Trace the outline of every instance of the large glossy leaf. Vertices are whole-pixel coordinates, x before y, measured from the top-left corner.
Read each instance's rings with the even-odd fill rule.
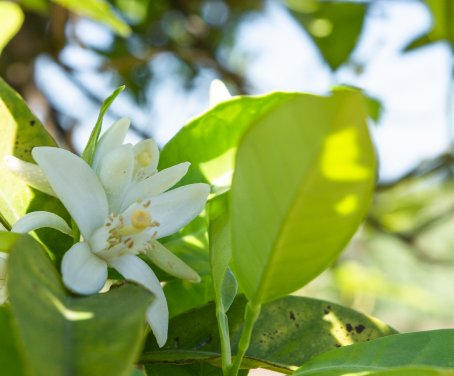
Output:
[[[10,376],[20,376],[24,375],[23,365],[20,356],[17,340],[13,326],[10,311],[7,306],[0,306],[0,369],[2,374]]]
[[[152,364],[145,366],[150,375],[155,376],[224,376],[221,369],[210,364],[203,362],[202,363],[181,365],[169,364],[171,365],[157,364]],[[237,376],[243,376],[247,375],[249,370],[240,370]]]
[[[422,47],[438,41],[445,41],[449,43],[452,49],[454,46],[454,35],[453,31],[454,13],[454,8],[452,2],[448,0],[425,0],[425,2],[428,7],[432,17],[432,26],[429,32],[419,36],[405,47],[406,52],[407,51]]]
[[[454,368],[454,329],[440,330],[393,335],[386,338],[380,338],[368,343],[357,344],[344,348],[335,350],[322,354],[303,365],[294,375],[301,376],[313,376],[317,375],[330,376],[344,375],[351,372],[387,370],[400,367],[417,366],[422,367],[426,366],[431,367]]]
[[[243,365],[252,368],[259,367],[272,369],[285,373],[289,373],[298,366],[314,356],[334,348],[368,340],[394,333],[393,329],[376,320],[350,309],[324,301],[306,298],[290,296],[264,305],[253,332],[250,346],[247,352]],[[179,364],[209,361],[220,366],[220,345],[214,304],[210,304],[202,308],[185,313],[171,320],[169,327],[169,340],[164,348],[158,349],[152,340],[148,341],[142,358],[142,363],[174,363]],[[244,311],[246,303],[245,297],[238,297],[228,312],[229,327],[233,350],[236,349],[243,324]]]
[[[30,110],[20,96],[0,78],[0,165],[4,164],[3,160],[6,155],[11,155],[28,162],[34,162],[31,156],[31,149],[36,146],[56,146],[55,142],[40,122]],[[7,229],[27,212],[39,210],[54,212],[66,219],[70,218],[60,202],[54,198],[30,188],[18,178],[9,172],[3,166],[0,170],[0,218]],[[60,256],[71,244],[71,238],[54,230],[43,229],[38,231],[40,238],[49,248]]]
[[[19,30],[22,25],[24,19],[24,15],[20,7],[16,4],[12,2],[6,1],[2,1],[0,4],[0,23],[1,27],[0,40],[0,55],[3,49]]]
[[[367,375],[374,376],[454,376],[454,370],[442,369],[437,368],[419,367],[403,367],[389,370],[373,372],[367,372],[349,373],[349,375],[354,376],[354,375],[363,376]]]
[[[55,146],[55,142],[47,132],[39,121],[31,112],[20,96],[12,89],[0,78],[0,162],[2,165],[5,155],[13,155],[21,159],[32,163],[31,150],[34,146]],[[21,181],[10,173],[3,167],[0,172],[0,213],[6,222],[6,226],[13,224],[22,216],[26,213],[31,202],[38,196]]]
[[[60,375],[128,375],[139,352],[144,331],[145,312],[152,300],[149,292],[138,286],[128,284],[105,294],[99,294],[87,297],[75,297],[67,294],[62,285],[57,271],[39,244],[28,235],[17,236],[17,240],[11,247],[9,262],[9,273],[8,286],[12,311],[17,325],[19,335],[24,353],[22,357],[31,370],[33,375]]]
[[[375,158],[366,123],[367,112],[364,99],[360,93],[353,90],[336,90],[329,98],[301,94],[255,123],[244,136],[238,150],[231,194],[231,212],[234,271],[240,285],[249,300],[257,304],[275,299],[298,289],[315,277],[334,261],[355,232],[366,214],[371,200],[375,177]]]
[[[296,20],[299,22],[318,48],[321,54],[331,69],[335,70],[340,66],[347,61],[350,55],[354,49],[361,33],[366,13],[367,7],[364,3],[342,2],[327,2],[315,0],[311,1],[287,0],[287,4]]]
[[[161,153],[159,169],[163,169],[185,161],[190,161],[192,164],[187,175],[181,180],[180,185],[199,182],[208,182],[212,185],[219,187],[229,186],[233,172],[236,147],[245,130],[259,118],[273,111],[281,105],[293,99],[298,94],[290,93],[274,93],[258,97],[237,97],[216,106],[192,121],[184,127],[166,144]]]
[[[104,0],[51,0],[54,2],[78,14],[91,18],[108,26],[119,35],[124,36],[128,36],[131,31],[129,25],[118,17],[108,2]]]

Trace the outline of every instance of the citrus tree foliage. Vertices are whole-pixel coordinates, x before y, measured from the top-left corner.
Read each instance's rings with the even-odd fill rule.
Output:
[[[84,201],[84,194],[55,180],[55,175],[70,180],[77,186],[78,169],[95,168],[84,183],[89,187],[86,198],[97,194],[95,171],[105,186],[114,188],[113,181],[123,181],[119,156],[131,146],[115,146],[113,135],[128,129],[121,121],[100,138],[101,117],[122,89],[118,89],[105,102],[83,156],[88,162],[77,162],[73,171],[57,171],[69,153],[57,148],[50,137],[22,100],[7,84],[2,83],[3,138],[11,140],[5,146],[7,166],[11,171],[11,158],[26,169],[13,168],[14,175],[3,168],[1,177],[18,180],[17,192],[13,196],[6,184],[2,186],[2,221],[7,230],[0,232],[0,249],[2,253],[3,303],[0,310],[2,367],[12,374],[60,375],[89,374],[127,375],[141,372],[176,374],[228,375],[247,374],[249,369],[260,367],[288,374],[324,374],[326,366],[334,376],[346,370],[373,371],[377,367],[398,373],[409,366],[423,374],[443,374],[453,367],[445,344],[453,338],[450,330],[401,336],[384,323],[348,308],[326,301],[288,296],[292,292],[305,285],[333,263],[363,220],[370,204],[375,183],[376,161],[367,126],[369,103],[359,91],[339,87],[326,97],[294,93],[274,93],[258,97],[238,97],[219,104],[185,126],[162,151],[156,177],[169,175],[172,167],[188,161],[193,164],[182,185],[169,193],[207,182],[211,187],[212,193],[202,219],[196,219],[180,232],[163,239],[158,247],[143,248],[144,268],[162,269],[156,275],[171,286],[176,278],[190,279],[185,288],[164,288],[165,298],[169,300],[172,314],[168,326],[161,310],[149,310],[163,298],[154,287],[132,269],[135,261],[126,269],[120,261],[131,244],[127,239],[118,256],[107,256],[102,252],[114,252],[111,246],[84,257],[82,265],[71,264],[84,243],[93,248],[100,241],[86,235],[90,225],[73,206],[85,204],[68,199],[69,191]],[[61,212],[44,200],[36,201],[35,194],[44,184],[31,178],[30,150],[47,178],[57,202],[60,198],[83,233],[83,239],[73,225],[74,246],[62,235],[43,241],[19,232],[28,225],[30,230],[46,225],[70,234],[72,229],[53,218]],[[101,262],[118,270],[110,276],[114,287],[104,294],[88,293],[84,267],[97,273],[95,265]],[[115,225],[115,217],[109,217],[106,224],[112,227],[111,234],[142,234],[143,209],[132,210],[130,225]],[[147,166],[153,156],[139,152],[136,156],[136,166]],[[62,162],[42,159],[53,150],[60,152]],[[153,243],[162,223],[146,222],[157,231],[146,236]],[[157,205],[160,196],[152,196],[146,207]],[[160,181],[152,175],[147,193]],[[50,212],[38,221],[35,211]],[[154,332],[147,335],[145,316]],[[185,294],[197,303],[185,304]],[[38,183],[30,188],[20,180]],[[166,331],[163,338],[155,326]],[[189,269],[181,260],[187,261],[194,269]],[[99,162],[99,152],[107,156]],[[108,190],[110,200],[116,191]],[[102,168],[110,160],[110,169]]]

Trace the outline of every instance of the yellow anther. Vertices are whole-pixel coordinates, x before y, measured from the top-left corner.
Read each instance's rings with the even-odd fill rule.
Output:
[[[131,216],[131,222],[132,226],[139,230],[143,230],[150,226],[152,222],[151,217],[149,213],[143,210],[136,210]]]
[[[148,151],[144,151],[140,153],[139,153],[136,158],[138,164],[142,167],[146,167],[150,165],[152,161],[152,154]]]

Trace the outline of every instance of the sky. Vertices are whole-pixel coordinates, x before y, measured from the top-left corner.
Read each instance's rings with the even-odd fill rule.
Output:
[[[262,94],[276,90],[297,91],[321,94],[328,93],[333,85],[343,83],[361,87],[369,94],[381,100],[384,109],[380,124],[370,126],[379,154],[381,180],[394,179],[423,160],[435,156],[447,148],[449,144],[449,134],[447,120],[447,97],[450,74],[451,57],[447,45],[439,43],[412,52],[402,53],[403,47],[413,38],[430,28],[430,16],[423,4],[417,1],[394,0],[375,1],[369,11],[362,37],[352,55],[352,60],[366,63],[364,72],[358,76],[349,66],[341,67],[335,74],[331,73],[307,35],[291,17],[279,1],[268,1],[264,14],[247,17],[238,31],[235,48],[237,53],[251,57],[246,69],[246,77],[252,94]],[[170,55],[162,55],[151,63],[159,79],[150,93],[153,99],[153,106],[135,107],[126,95],[122,95],[114,104],[116,114],[132,118],[133,123],[153,129],[153,135],[162,147],[188,120],[209,108],[209,83],[216,77],[210,72],[205,70],[197,79],[195,88],[188,92],[181,90],[181,83],[172,72],[177,69]],[[80,124],[75,131],[76,148],[82,150],[99,110],[88,102],[49,59],[44,56],[36,64],[38,83],[42,89],[52,95],[58,108],[74,117]],[[80,80],[88,83],[94,92],[105,98],[112,91],[110,74],[94,74],[92,68],[102,63],[97,56],[76,46],[65,48],[63,59],[78,67]],[[83,40],[92,45],[104,45],[111,41],[112,35],[101,26],[87,20],[81,20],[76,31]],[[105,124],[110,125],[115,119],[107,115]],[[131,134],[128,139],[133,142],[139,139]]]

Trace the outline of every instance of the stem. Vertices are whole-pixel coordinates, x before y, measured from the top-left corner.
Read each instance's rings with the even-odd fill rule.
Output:
[[[231,366],[227,375],[232,376],[237,376],[239,370],[243,359],[246,352],[249,347],[253,328],[256,321],[260,313],[261,305],[249,301],[246,306],[245,315],[245,320],[241,335],[239,342],[238,349],[237,353],[234,359],[233,365]]]
[[[218,298],[216,301],[216,313],[220,338],[221,352],[221,358],[223,374],[227,375],[228,370],[231,366],[232,361],[231,356],[231,351],[229,334],[228,323],[228,318],[224,310],[224,308],[221,301],[218,305]]]

